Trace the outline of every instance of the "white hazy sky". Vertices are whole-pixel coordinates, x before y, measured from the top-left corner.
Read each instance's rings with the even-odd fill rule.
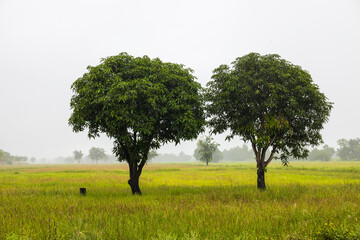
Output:
[[[263,54],[276,53],[287,60],[302,67],[310,72],[314,81],[331,101],[335,103],[330,119],[322,132],[325,143],[337,148],[336,141],[340,138],[353,138],[360,137],[360,81],[359,77],[360,65],[360,0],[354,0],[275,0],[223,0],[219,1],[185,0],[180,1],[162,0],[109,1],[73,0],[54,1],[50,0],[0,0],[0,148],[14,155],[21,155],[50,158],[72,154],[75,149],[79,149],[86,153],[91,146],[102,147],[110,154],[113,142],[105,137],[95,140],[88,140],[86,133],[73,133],[67,122],[71,113],[69,104],[72,93],[70,89],[71,84],[85,72],[88,65],[98,65],[101,58],[126,52],[134,56],[147,55],[152,58],[158,57],[164,61],[181,63],[194,70],[199,82],[204,86],[210,79],[212,70],[222,64],[229,64],[236,58],[252,52]],[[160,152],[175,153],[182,151],[192,155],[196,142],[186,142],[179,146],[169,145],[161,147]],[[238,138],[226,143],[223,135],[215,138],[220,144],[222,149],[242,145]]]

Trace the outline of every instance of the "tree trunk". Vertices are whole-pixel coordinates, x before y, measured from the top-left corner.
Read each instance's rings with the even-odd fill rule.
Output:
[[[134,194],[140,195],[142,194],[139,185],[139,178],[141,174],[142,168],[143,165],[139,166],[138,167],[137,163],[129,163],[130,180],[129,178],[128,183],[130,185],[132,192],[132,194],[136,195]]]
[[[206,164],[208,167],[208,160],[206,160]]]
[[[137,194],[138,195],[142,195],[141,191],[139,187],[139,176],[133,176],[135,177],[131,177],[128,181],[129,186],[130,185],[132,192],[133,195]]]
[[[266,169],[259,167],[257,171],[257,186],[260,191],[264,191],[266,190],[265,179],[265,170]]]

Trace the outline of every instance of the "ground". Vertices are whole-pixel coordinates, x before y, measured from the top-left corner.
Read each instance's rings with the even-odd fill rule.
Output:
[[[202,164],[147,164],[139,181],[143,196],[133,196],[127,183],[128,177],[127,164],[105,165],[50,165],[0,166],[0,239],[360,239],[360,162],[331,162],[327,163],[311,162],[291,162],[289,168],[275,162],[270,165],[266,174],[267,191],[258,192],[256,185],[256,163],[223,163],[206,165]],[[87,196],[80,196],[79,187],[87,187]]]

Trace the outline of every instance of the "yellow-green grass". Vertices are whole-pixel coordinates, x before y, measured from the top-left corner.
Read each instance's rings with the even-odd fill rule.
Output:
[[[354,162],[314,163],[292,162],[289,167],[284,167],[275,162],[270,165],[266,175],[267,191],[259,192],[256,187],[256,169],[254,163],[232,164],[223,163],[206,166],[199,164],[147,164],[139,181],[143,196],[133,196],[127,183],[128,177],[127,164],[105,165],[0,166],[0,239],[360,239],[360,163]],[[87,196],[80,196],[79,187],[87,187]]]

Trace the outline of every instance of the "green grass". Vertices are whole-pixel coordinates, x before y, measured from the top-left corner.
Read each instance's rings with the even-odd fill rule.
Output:
[[[308,163],[292,162],[288,168],[273,162],[266,175],[267,191],[259,192],[256,188],[256,171],[255,164],[212,164],[205,166],[198,164],[150,164],[146,166],[140,179],[140,185],[143,196],[132,196],[130,188],[127,184],[128,176],[127,166],[123,164],[103,165],[0,166],[0,239],[360,239],[360,163],[352,162]],[[79,194],[79,187],[87,187],[87,195],[84,197]]]

